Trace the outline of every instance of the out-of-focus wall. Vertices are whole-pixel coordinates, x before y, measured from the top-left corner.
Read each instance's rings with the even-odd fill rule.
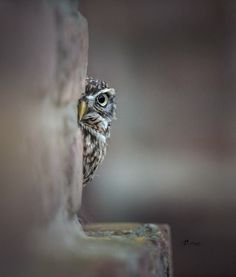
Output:
[[[174,252],[174,262],[175,276],[235,276],[236,272],[235,258],[236,240],[235,236],[236,228],[235,214],[236,204],[235,172],[236,150],[236,96],[235,92],[236,56],[236,20],[235,16],[236,8],[234,1],[201,0],[189,1],[141,1],[81,0],[80,10],[88,18],[90,39],[89,60],[89,74],[107,81],[117,89],[118,120],[114,122],[108,154],[93,183],[86,187],[84,201],[92,221],[152,221],[169,223],[172,229]],[[199,241],[201,246],[183,246],[183,240]]]
[[[82,192],[82,136],[77,124],[77,101],[85,87],[85,81],[87,69],[87,58],[88,40],[87,21],[78,12],[76,2],[64,0],[56,1],[14,1],[2,0],[0,6],[0,133],[0,227],[0,276],[13,277],[26,276],[68,276],[78,276],[78,271],[82,276],[79,256],[75,263],[75,254],[72,259],[68,258],[70,251],[80,250],[78,238],[84,236],[80,226],[74,218],[81,204]],[[73,241],[68,248],[68,241]],[[60,255],[60,261],[56,258]]]

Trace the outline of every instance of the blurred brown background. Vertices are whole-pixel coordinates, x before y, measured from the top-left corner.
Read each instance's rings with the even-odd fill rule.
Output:
[[[198,0],[193,1],[137,0],[96,0],[80,0],[80,11],[88,18],[90,39],[88,74],[106,80],[117,89],[118,113],[118,120],[114,122],[108,154],[94,181],[84,190],[84,202],[91,221],[132,221],[169,223],[172,229],[174,270],[176,277],[193,276],[236,276],[236,195],[235,183],[236,179],[235,163],[236,159],[236,80],[236,1]],[[183,244],[184,240],[197,242],[198,246]]]

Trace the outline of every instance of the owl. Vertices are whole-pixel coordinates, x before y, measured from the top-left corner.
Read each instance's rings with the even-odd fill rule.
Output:
[[[85,92],[81,96],[78,102],[78,124],[82,131],[83,141],[83,184],[85,185],[90,182],[93,178],[96,170],[103,160],[106,154],[107,145],[110,137],[111,127],[111,123],[113,119],[115,119],[116,110],[115,93],[114,88],[110,88],[106,82],[95,79],[91,77],[86,77],[86,83]]]

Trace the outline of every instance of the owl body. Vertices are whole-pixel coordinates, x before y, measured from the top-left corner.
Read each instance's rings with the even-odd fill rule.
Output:
[[[104,157],[105,157],[107,144],[104,140],[104,138],[99,138],[99,139],[95,136],[91,135],[88,131],[85,130],[83,136],[83,140],[84,144],[83,149],[83,183],[85,184],[92,180],[94,174],[99,164],[103,161]]]
[[[109,88],[108,84],[106,82],[97,80],[90,77],[86,78],[86,86],[85,93],[81,97],[78,102],[78,123],[81,128],[83,137],[83,184],[85,185],[93,179],[96,170],[103,160],[106,154],[106,150],[109,137],[110,139],[111,122],[115,117],[116,106],[115,99],[115,91],[113,88]]]

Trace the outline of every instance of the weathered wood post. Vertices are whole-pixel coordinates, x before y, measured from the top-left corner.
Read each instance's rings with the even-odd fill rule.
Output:
[[[87,23],[84,17],[79,14],[77,1],[68,1],[64,0],[56,1],[2,1],[0,7],[0,34],[1,38],[0,53],[0,86],[1,92],[0,96],[1,146],[1,188],[0,215],[1,221],[0,240],[1,276],[7,276],[18,275],[21,269],[28,270],[29,260],[40,242],[40,247],[49,249],[47,240],[51,240],[51,244],[64,247],[71,233],[82,235],[79,224],[75,221],[74,217],[80,206],[82,191],[82,173],[81,169],[82,147],[80,131],[77,126],[76,109],[77,101],[83,91],[87,68],[87,58],[88,40]]]

